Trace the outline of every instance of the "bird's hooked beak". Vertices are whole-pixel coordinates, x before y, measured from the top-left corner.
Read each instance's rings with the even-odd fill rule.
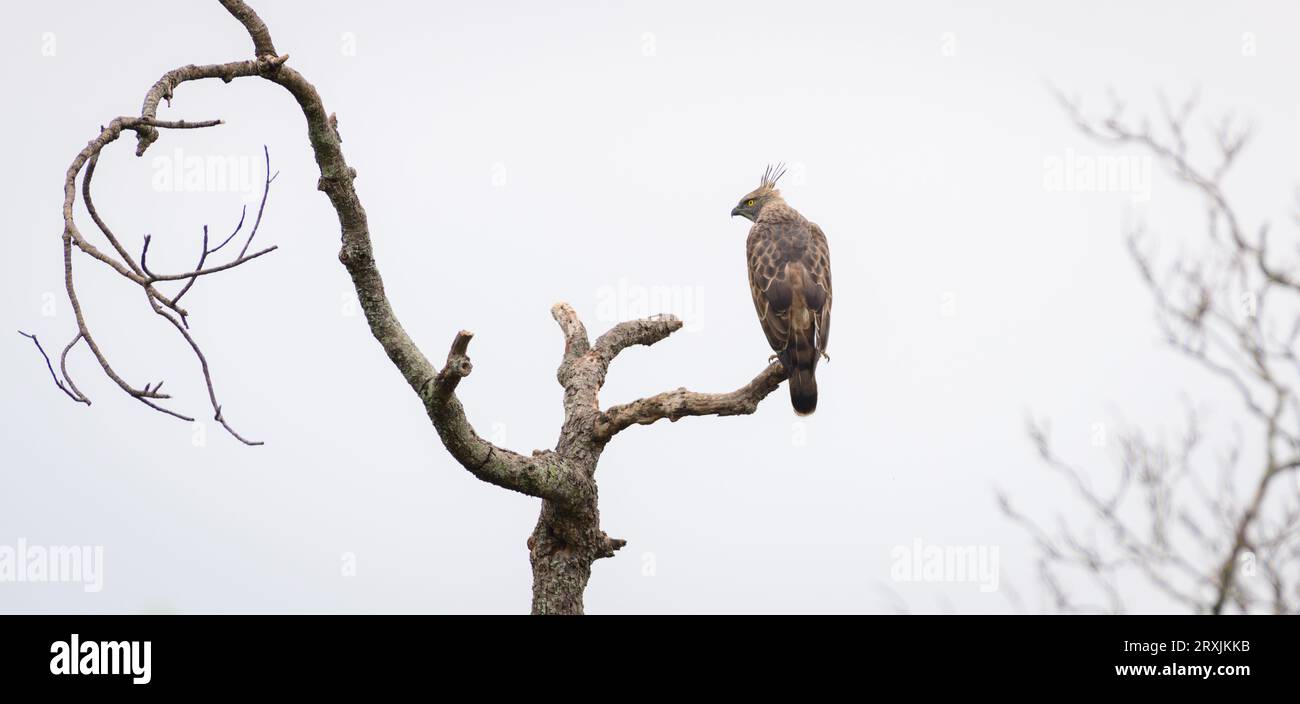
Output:
[[[740,211],[741,210],[740,206],[736,206],[736,207],[732,209],[731,214],[732,217],[734,217],[741,214]]]

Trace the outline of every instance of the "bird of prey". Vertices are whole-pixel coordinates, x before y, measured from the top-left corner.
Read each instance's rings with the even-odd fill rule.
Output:
[[[786,203],[775,185],[784,172],[782,165],[768,166],[758,188],[744,196],[730,214],[743,216],[754,223],[749,232],[746,248],[751,293],[764,333],[788,375],[792,405],[799,416],[815,412],[818,394],[814,371],[820,358],[826,355],[832,299],[832,285],[827,240],[821,229]]]

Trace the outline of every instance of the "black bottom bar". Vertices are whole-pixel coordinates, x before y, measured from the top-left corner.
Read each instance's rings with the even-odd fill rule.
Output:
[[[649,686],[652,678],[733,678],[743,687],[814,680],[822,687],[841,682],[867,688],[880,678],[917,684],[927,693],[939,688],[1034,682],[1109,684],[1121,691],[1133,687],[1179,688],[1217,686],[1291,685],[1300,652],[1293,621],[1285,617],[989,617],[957,616],[644,618],[530,619],[415,616],[0,616],[0,669],[5,685],[33,685],[49,692],[70,689],[164,690],[182,692],[253,691],[266,684],[327,693],[342,687],[390,688],[408,684],[428,688],[431,675],[448,697],[455,685],[517,680],[524,686],[535,675],[559,688],[567,676],[614,676]]]

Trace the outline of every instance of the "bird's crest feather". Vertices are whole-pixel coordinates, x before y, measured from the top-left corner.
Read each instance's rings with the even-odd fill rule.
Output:
[[[777,182],[786,171],[784,162],[773,165],[769,164],[766,169],[761,180],[759,189],[764,190],[775,191]]]

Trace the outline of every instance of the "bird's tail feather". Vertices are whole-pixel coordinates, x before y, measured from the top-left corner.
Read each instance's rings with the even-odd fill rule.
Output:
[[[804,416],[812,414],[816,409],[818,395],[814,367],[796,367],[789,376],[789,385],[792,404],[795,411],[798,415]]]
[[[786,349],[779,355],[783,364],[788,371],[788,383],[793,407],[796,413],[801,416],[811,415],[816,409],[818,394],[815,371],[820,354],[813,343],[797,332],[792,338]]]

